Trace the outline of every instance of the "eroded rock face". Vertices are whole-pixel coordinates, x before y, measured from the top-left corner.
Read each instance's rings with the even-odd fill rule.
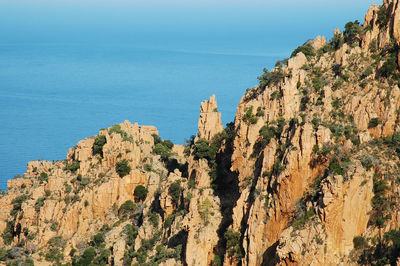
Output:
[[[317,214],[323,223],[315,223],[300,229],[296,229],[292,227],[285,230],[280,237],[277,252],[280,262],[292,262],[312,263],[318,265],[336,265],[341,263],[344,258],[348,257],[353,249],[353,242],[354,236],[359,236],[367,229],[368,219],[368,214],[371,209],[371,199],[373,195],[372,186],[372,171],[366,172],[362,165],[357,165],[349,182],[343,182],[343,176],[337,176],[329,178],[322,184],[322,205],[317,207]]]
[[[201,104],[200,113],[200,117],[198,123],[198,133],[196,139],[202,139],[211,140],[215,135],[223,130],[223,126],[221,120],[221,114],[218,110],[217,103],[214,95],[212,95],[208,101],[203,101]]]
[[[100,131],[97,136],[84,139],[68,151],[66,161],[31,161],[24,176],[8,181],[9,190],[0,196],[0,229],[3,233],[0,246],[32,257],[38,265],[51,257],[48,252],[64,254],[63,264],[78,259],[92,245],[97,256],[104,255],[107,263],[117,265],[153,263],[165,265],[359,265],[363,254],[373,251],[374,241],[393,229],[398,230],[400,189],[399,128],[400,92],[395,68],[391,74],[384,67],[397,52],[390,39],[399,41],[398,18],[400,5],[397,1],[384,1],[383,7],[372,6],[366,15],[364,24],[357,35],[345,43],[341,32],[336,30],[338,43],[327,44],[323,36],[309,42],[306,49],[266,73],[259,86],[247,91],[238,104],[235,121],[223,128],[214,95],[201,104],[198,132],[194,143],[186,146],[175,145],[159,139],[157,128],[125,122]],[[205,138],[211,145],[198,147],[195,142]],[[382,24],[382,7],[387,11],[387,24]],[[356,248],[354,239],[366,241]],[[104,238],[105,249],[94,240],[100,241]],[[391,251],[390,240],[383,243]],[[392,265],[398,258],[389,257]],[[315,55],[306,50],[311,46]]]

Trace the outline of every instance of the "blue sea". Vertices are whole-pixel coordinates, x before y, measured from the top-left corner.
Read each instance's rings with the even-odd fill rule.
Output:
[[[216,94],[224,124],[234,119],[237,104],[246,89],[255,85],[263,67],[274,63],[279,57],[267,56],[231,55],[146,49],[120,45],[60,45],[48,44],[34,45],[23,45],[0,45],[0,116],[2,123],[0,134],[0,187],[5,190],[6,180],[24,172],[28,161],[38,159],[55,160],[65,158],[68,148],[72,147],[80,140],[98,133],[98,130],[126,120],[144,125],[153,125],[157,127],[161,137],[182,144],[184,139],[196,134],[200,103],[211,95]]]
[[[162,138],[181,144],[197,131],[200,103],[215,93],[224,124],[232,121],[239,101],[246,89],[257,84],[257,76],[261,74],[264,67],[271,69],[277,60],[290,56],[291,51],[309,39],[321,34],[331,38],[333,29],[348,21],[357,19],[361,21],[370,4],[382,2],[381,0],[329,1],[290,0],[283,2],[254,0],[216,1],[151,0],[144,2],[137,0],[128,1],[124,0],[57,0],[2,0],[0,4],[0,125],[0,189],[5,190],[7,180],[25,172],[28,161],[40,159],[51,160],[65,159],[68,149],[82,139],[97,134],[98,130],[126,120],[144,125],[153,125],[157,127]]]

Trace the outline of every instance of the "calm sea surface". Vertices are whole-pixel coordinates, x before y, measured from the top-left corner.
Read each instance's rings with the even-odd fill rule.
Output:
[[[25,173],[27,161],[40,159],[51,160],[64,159],[69,148],[74,146],[79,140],[97,134],[98,130],[126,120],[145,125],[155,125],[158,129],[161,137],[182,145],[185,139],[196,133],[200,102],[215,93],[224,124],[233,121],[237,104],[246,89],[257,84],[257,77],[262,71],[263,67],[270,67],[282,56],[255,56],[162,50],[132,47],[128,45],[58,44],[19,44],[17,45],[0,45],[0,119],[2,130],[0,130],[0,189],[6,189],[6,181],[16,175]]]

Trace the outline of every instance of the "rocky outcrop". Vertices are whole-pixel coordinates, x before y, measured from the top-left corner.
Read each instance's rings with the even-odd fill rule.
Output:
[[[343,182],[343,176],[330,177],[321,184],[321,205],[314,206],[317,211],[318,218],[314,220],[304,228],[299,230],[298,228],[290,227],[281,234],[277,248],[277,253],[282,264],[287,263],[289,264],[294,262],[311,263],[318,265],[336,265],[341,263],[344,258],[348,257],[353,249],[353,242],[354,236],[359,236],[367,229],[368,221],[368,214],[371,210],[371,200],[373,193],[372,171],[366,173],[363,167],[359,164],[353,170],[352,176],[350,182]]]
[[[399,71],[396,60],[399,52],[399,2],[385,0],[383,6],[371,6],[361,27],[355,21],[353,30],[335,30],[335,37],[327,43],[323,36],[307,42],[287,60],[279,61],[276,68],[260,77],[260,84],[247,91],[238,104],[235,120],[224,129],[214,95],[201,104],[197,137],[184,146],[160,139],[156,128],[125,122],[99,131],[98,135],[83,140],[68,151],[66,160],[53,162],[31,161],[24,176],[8,181],[9,189],[0,196],[0,229],[3,233],[0,242],[0,255],[6,252],[10,261],[19,263],[31,258],[39,265],[49,263],[136,265],[148,264],[167,265],[350,265],[395,264],[399,253],[397,239],[400,215],[399,164],[400,128],[398,124],[400,106]],[[90,262],[84,261],[89,254],[94,254]]]
[[[214,95],[212,95],[208,101],[203,101],[201,104],[200,113],[200,117],[198,123],[198,133],[196,139],[202,139],[211,140],[215,135],[223,130],[223,126],[221,120],[221,114],[218,110],[217,103]]]

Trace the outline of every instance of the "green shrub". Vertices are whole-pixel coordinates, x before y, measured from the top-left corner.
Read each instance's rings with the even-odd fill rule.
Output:
[[[367,155],[361,158],[361,163],[366,170],[369,171],[373,166],[373,164],[372,157]]]
[[[373,74],[373,70],[371,66],[368,66],[364,71],[361,76],[360,78],[363,79]]]
[[[65,168],[64,169],[65,171],[69,171],[73,173],[74,173],[80,168],[80,164],[79,161],[74,161],[70,164],[67,164]]]
[[[162,160],[167,161],[168,159],[172,154],[172,149],[174,145],[170,140],[162,140],[158,135],[154,134],[153,133],[154,143],[153,152],[156,154],[161,156]]]
[[[155,255],[153,260],[156,264],[157,265],[160,263],[167,261],[170,258],[176,258],[178,254],[179,259],[180,257],[180,253],[181,249],[181,247],[179,252],[178,252],[175,250],[168,249],[161,245],[158,245],[156,248],[156,255]]]
[[[383,6],[381,6],[378,12],[377,24],[382,28],[383,27],[388,24],[390,18],[388,10]]]
[[[360,85],[360,87],[364,89],[368,84],[366,80],[362,80],[364,81],[361,81],[359,85]]]
[[[39,212],[42,206],[43,206],[46,199],[46,197],[41,197],[37,199],[35,205],[35,209],[38,213]]]
[[[360,24],[358,20],[355,21],[346,23],[345,28],[345,30],[343,34],[346,42],[350,42],[353,41],[356,36],[361,32],[361,28]]]
[[[256,124],[258,120],[256,115],[253,114],[253,106],[252,106],[245,108],[245,113],[243,117],[243,121],[250,124]]]
[[[293,51],[290,57],[292,58],[296,56],[297,54],[301,52],[308,58],[315,56],[315,50],[311,45],[306,43],[301,46],[300,46]]]
[[[256,116],[259,117],[263,117],[265,113],[264,112],[261,107],[258,107],[257,109]]]
[[[188,181],[188,188],[191,189],[195,188],[195,180],[192,179]]]
[[[95,139],[92,150],[93,150],[93,155],[100,154],[101,157],[103,157],[103,147],[106,143],[106,136],[102,135],[99,135],[95,137]]]
[[[188,192],[186,195],[186,196],[184,200],[187,205],[189,205],[191,200],[193,196],[192,193]]]
[[[385,240],[393,241],[392,242],[393,247],[398,253],[400,250],[400,231],[398,230],[390,230],[390,231],[385,233],[384,236]]]
[[[99,248],[98,252],[98,256],[94,258],[93,263],[95,265],[107,265],[109,263],[108,258],[109,258],[111,254],[111,249]]]
[[[171,154],[171,150],[166,146],[161,143],[156,143],[153,149],[153,152],[158,155],[160,155],[163,160],[167,159]]]
[[[263,74],[261,76],[257,77],[260,82],[259,84],[261,89],[264,90],[265,90],[266,87],[272,84],[277,84],[282,81],[283,81],[286,75],[281,69],[276,69],[270,72],[269,73],[268,69],[264,68],[263,70]]]
[[[324,87],[326,83],[325,79],[321,76],[317,76],[312,79],[313,86],[316,92],[318,92]]]
[[[47,252],[45,256],[45,260],[52,262],[54,262],[58,263],[63,259],[63,255],[60,250],[60,249],[55,247],[51,247],[48,252]]]
[[[314,130],[317,130],[321,122],[320,118],[314,117],[311,121],[311,122],[313,125]]]
[[[329,45],[330,49],[334,50],[338,50],[344,43],[344,37],[343,35],[339,33],[340,34],[334,34],[334,35],[330,41]]]
[[[152,165],[150,164],[144,164],[143,167],[146,172],[150,172],[154,169],[152,169]]]
[[[353,241],[354,249],[364,249],[368,247],[368,243],[364,237],[362,236],[357,236],[353,238]]]
[[[128,160],[125,159],[117,163],[116,166],[116,171],[121,178],[127,175],[128,175],[131,170]]]
[[[283,95],[282,91],[278,90],[277,90],[273,92],[270,97],[271,97],[272,100],[279,99],[280,99],[284,96]]]
[[[268,126],[264,125],[259,131],[259,133],[262,138],[263,143],[266,145],[267,145],[271,142],[269,141],[276,136],[276,128],[273,126]]]
[[[171,184],[171,186],[169,188],[169,193],[172,199],[172,202],[176,205],[174,206],[178,206],[178,205],[180,201],[181,195],[183,191],[183,189],[180,184],[180,181],[178,180]]]
[[[63,240],[62,236],[54,236],[56,237],[52,237],[48,242],[49,246],[54,247],[60,248],[64,246],[65,245],[65,241]]]
[[[305,212],[305,214],[299,219],[294,222],[292,226],[293,226],[294,229],[299,229],[304,227],[305,223],[315,215],[315,212],[313,208]]]
[[[148,192],[148,189],[141,185],[140,185],[135,188],[134,193],[135,197],[136,197],[141,201],[145,200],[147,196]]]
[[[148,239],[142,239],[142,248],[145,250],[151,250],[153,249],[155,244],[159,239],[162,234],[162,230],[159,230],[155,232],[152,238]]]
[[[11,215],[15,217],[16,217],[19,211],[21,211],[22,207],[22,203],[26,201],[28,198],[28,196],[24,194],[25,195],[21,195],[15,198],[11,201],[11,204],[13,204],[13,208],[11,212]]]
[[[96,255],[96,251],[94,247],[88,247],[77,261],[73,261],[73,265],[75,266],[76,265],[82,266],[86,265],[90,265],[93,260],[94,259]]]
[[[111,135],[115,133],[124,136],[125,133],[126,135],[126,132],[122,130],[121,126],[118,124],[111,126],[109,130],[109,134]]]
[[[132,200],[127,200],[126,202],[121,205],[118,211],[118,214],[121,216],[123,216],[127,214],[135,212],[137,208],[136,204],[131,201]]]
[[[5,245],[11,245],[14,238],[14,234],[15,220],[7,221],[6,228],[4,230],[2,236]]]
[[[104,224],[100,230],[101,232],[105,233],[111,230],[111,228],[108,224]]]
[[[66,195],[64,199],[65,204],[68,205],[71,201],[71,196],[70,195]]]
[[[329,165],[329,173],[331,173],[333,175],[344,175],[346,170],[343,166],[342,168],[341,162],[336,158],[332,159]]]
[[[39,178],[40,183],[47,182],[48,180],[48,174],[44,172],[42,172],[39,177],[38,180]]]
[[[53,231],[57,231],[58,227],[59,227],[59,223],[55,221],[53,221],[50,227],[51,230]]]
[[[154,228],[158,228],[159,224],[159,218],[157,213],[153,212],[151,212],[149,216],[149,219]]]
[[[221,256],[215,255],[212,261],[212,266],[222,266],[222,261],[220,257]]]
[[[268,125],[263,126],[259,131],[260,136],[262,137],[262,142],[263,140],[264,144],[269,144],[269,143],[272,138],[277,138],[275,139],[279,140],[283,131],[283,129],[286,123],[284,119],[282,118],[281,118],[276,121],[273,121]]]
[[[128,246],[131,246],[135,244],[135,240],[138,234],[139,229],[138,227],[131,224],[127,224],[124,228],[124,233],[125,233],[127,237],[126,242]]]
[[[378,70],[378,74],[382,77],[388,78],[389,77],[396,71],[398,67],[397,63],[397,59],[396,54],[391,54],[393,55],[389,56],[383,64],[381,68]]]
[[[373,40],[373,42],[372,40],[369,46],[369,48],[373,54],[374,53],[377,51],[378,47],[377,40]]]
[[[379,118],[373,118],[369,121],[368,126],[368,128],[372,128],[377,127],[380,123],[380,122]]]
[[[8,253],[6,249],[4,248],[0,248],[0,261],[5,261],[7,259],[8,255]]]
[[[202,159],[204,158],[208,160],[212,159],[213,158],[213,154],[208,141],[205,139],[199,139],[198,141],[194,143],[193,150],[193,154],[196,160]]]
[[[212,203],[207,197],[201,204],[199,208],[199,212],[200,216],[205,224],[206,225],[210,224],[209,223],[210,215],[212,215]]]
[[[242,249],[240,244],[241,234],[240,232],[235,232],[231,229],[229,229],[224,233],[224,237],[226,241],[226,245],[228,254],[231,258],[234,258],[240,260],[243,256],[243,254]]]
[[[123,130],[119,124],[118,124],[111,126],[109,130],[109,134],[111,135],[115,133],[116,134],[120,134],[122,136],[122,140],[124,141],[128,141],[129,142],[134,143],[134,139],[130,136]]]
[[[370,217],[370,221],[369,223],[381,228],[384,226],[385,220],[389,218],[388,213],[389,208],[390,210],[390,203],[387,197],[386,198],[386,193],[389,188],[385,179],[379,179],[376,174],[373,179],[373,189],[374,195],[371,201],[372,205],[372,211]]]
[[[95,247],[100,247],[105,241],[105,237],[104,233],[98,233],[92,236],[92,242]]]
[[[282,60],[278,60],[275,65],[275,67],[279,68],[285,66],[289,65],[288,64],[288,58],[286,58]]]

